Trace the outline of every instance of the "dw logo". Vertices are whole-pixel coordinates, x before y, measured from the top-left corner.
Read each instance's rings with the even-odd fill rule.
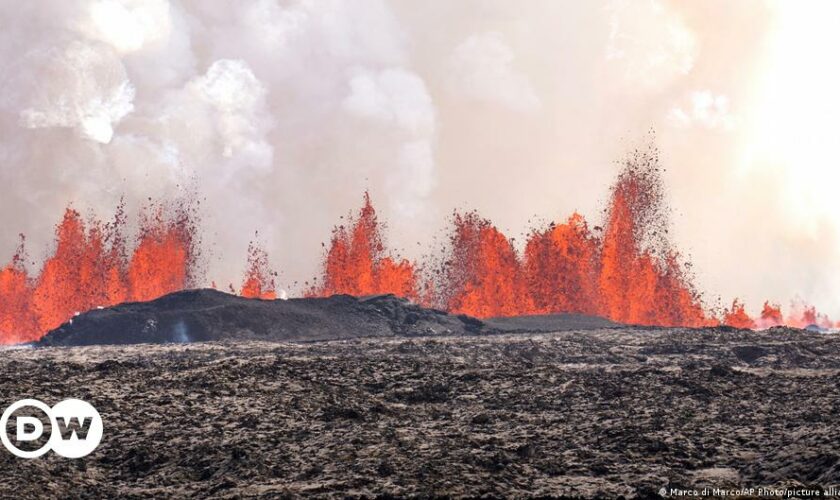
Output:
[[[52,450],[58,455],[68,458],[80,458],[92,453],[100,443],[103,433],[103,423],[98,411],[87,402],[77,399],[68,399],[60,402],[51,408],[41,401],[34,399],[23,399],[14,403],[7,408],[0,419],[0,440],[11,453],[22,458],[37,458]],[[10,439],[10,420],[14,422],[11,426],[11,433],[14,439]],[[45,424],[49,426],[49,433],[45,433]]]

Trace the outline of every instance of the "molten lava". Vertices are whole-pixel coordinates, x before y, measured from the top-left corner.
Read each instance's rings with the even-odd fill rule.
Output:
[[[534,311],[540,313],[563,312],[575,312],[589,314],[598,314],[600,310],[597,278],[599,273],[599,242],[591,233],[585,220],[580,214],[574,213],[565,224],[552,224],[545,231],[533,233],[527,241],[524,254],[524,268],[528,290],[533,301]]]
[[[423,266],[434,273],[421,279],[413,266],[403,259],[399,264],[384,254],[380,228],[369,197],[366,193],[363,207],[348,229],[342,226],[335,229],[330,247],[323,264],[323,284],[310,295],[391,293],[412,298],[428,305],[480,317],[557,313],[597,314],[619,322],[644,325],[697,327],[724,324],[741,328],[765,327],[783,323],[779,310],[766,305],[759,322],[750,317],[743,303],[737,300],[719,316],[705,309],[690,272],[668,240],[668,212],[664,203],[664,191],[656,149],[635,151],[629,156],[612,188],[602,233],[594,234],[583,217],[575,212],[564,224],[552,224],[546,229],[531,232],[521,257],[511,241],[488,220],[473,212],[454,215],[448,248],[437,266]],[[806,307],[789,320],[788,324],[803,326],[812,323],[827,325],[829,319]]]
[[[274,274],[269,268],[267,252],[251,241],[248,248],[248,266],[245,278],[240,291],[239,295],[248,298],[257,298],[267,300],[274,300],[277,296],[275,287]]]
[[[442,303],[448,310],[483,317],[521,314],[572,313],[599,314],[614,320],[633,324],[701,326],[714,322],[708,318],[684,268],[664,237],[667,222],[662,204],[662,190],[657,161],[654,152],[638,153],[628,161],[613,188],[603,238],[593,235],[582,215],[573,214],[565,224],[553,225],[543,231],[535,231],[529,236],[521,261],[510,241],[489,222],[473,213],[462,216],[456,214],[449,254],[445,261],[442,283],[434,288],[444,292]]]
[[[761,325],[766,328],[783,324],[784,321],[780,305],[776,304],[770,304],[769,301],[765,301],[760,317]]]
[[[155,207],[152,211],[152,215],[144,214],[141,223],[140,235],[134,252],[127,265],[127,287],[130,300],[135,301],[149,300],[179,290],[183,290],[190,283],[196,262],[196,246],[194,240],[196,231],[191,212],[184,207],[177,207],[172,218],[166,218],[163,207]]]
[[[185,288],[190,284],[197,256],[194,244],[195,226],[189,209],[183,206],[172,209],[173,217],[165,217],[163,207],[149,207],[142,220],[136,246],[130,257],[126,256],[124,233],[125,220],[121,205],[112,224],[104,224],[95,219],[86,224],[78,212],[68,208],[56,229],[54,251],[45,261],[38,275],[30,278],[24,266],[24,253],[22,245],[9,264],[0,273],[0,342],[7,343],[36,340],[46,332],[57,327],[78,313],[101,306],[107,306],[127,301],[146,301]]]
[[[346,226],[335,227],[322,266],[322,281],[305,292],[309,296],[395,294],[427,305],[480,317],[560,313],[596,314],[619,322],[644,325],[697,327],[724,324],[740,328],[765,328],[777,325],[835,327],[829,318],[804,303],[793,304],[786,318],[778,305],[765,302],[759,317],[751,317],[739,299],[718,314],[706,309],[694,285],[690,271],[668,239],[668,218],[657,152],[650,148],[630,154],[610,191],[610,201],[604,213],[603,228],[591,229],[582,215],[575,213],[561,224],[530,232],[520,255],[512,240],[475,212],[455,213],[448,243],[436,264],[420,267],[387,251],[383,238],[384,229],[366,192],[360,212],[351,215]],[[125,236],[126,218],[121,204],[113,221],[105,224],[95,219],[86,221],[70,207],[56,228],[54,248],[35,276],[28,275],[23,240],[9,263],[0,269],[0,344],[33,341],[82,311],[129,301],[144,301],[197,284],[198,242],[195,212],[189,204],[146,207],[141,213],[138,234],[130,245]],[[269,269],[267,253],[253,243],[249,246],[247,267],[239,294],[247,298],[276,299],[275,274]]]
[[[834,325],[830,318],[824,314],[818,312],[815,307],[807,304],[798,299],[792,305],[790,315],[784,323],[788,325],[803,328],[810,326],[817,326],[821,328],[832,328]]]
[[[32,290],[30,281],[24,266],[26,256],[23,237],[21,235],[21,242],[11,262],[4,268],[0,270],[0,343],[5,344],[34,341],[40,337],[41,333],[32,302]]]
[[[744,304],[737,299],[734,299],[731,308],[724,311],[723,323],[737,328],[752,329],[756,328],[756,322],[746,313]]]
[[[482,219],[474,211],[464,215],[454,214],[454,231],[451,237],[451,253],[444,265],[442,286],[436,288],[443,294],[439,298],[448,311],[480,317],[505,316],[530,313],[535,310],[529,294],[524,271],[512,243],[486,219]]]
[[[612,189],[600,252],[600,274],[598,280],[601,304],[601,314],[612,320],[633,324],[671,326],[701,326],[708,323],[699,296],[692,285],[687,272],[678,262],[678,256],[667,240],[667,212],[664,207],[663,189],[657,151],[653,150],[637,151],[628,158]]]
[[[308,296],[327,296],[337,294],[347,294],[359,296],[389,293],[414,299],[418,298],[417,278],[414,265],[404,259],[393,258],[387,254],[382,236],[382,229],[367,191],[363,198],[363,205],[358,214],[349,218],[348,227],[342,225],[334,228],[330,246],[323,263],[323,280],[321,285],[309,291]]]

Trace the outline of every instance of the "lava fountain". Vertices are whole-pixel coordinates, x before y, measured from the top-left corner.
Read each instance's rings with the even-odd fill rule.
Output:
[[[257,298],[265,300],[272,300],[277,298],[276,286],[274,278],[276,274],[270,269],[267,252],[254,242],[250,242],[248,249],[248,262],[246,274],[242,285],[240,289],[239,295],[248,298]]]
[[[562,313],[578,313],[602,316],[618,322],[643,325],[700,327],[723,324],[738,328],[766,328],[778,325],[833,327],[831,319],[804,303],[795,303],[786,318],[778,305],[766,301],[759,316],[752,318],[739,298],[721,312],[706,307],[694,284],[689,267],[668,239],[668,215],[658,155],[653,147],[629,154],[612,186],[601,226],[591,227],[584,217],[576,212],[562,223],[531,230],[520,253],[509,237],[476,212],[453,213],[449,237],[443,252],[419,266],[389,251],[384,240],[385,226],[379,220],[368,192],[364,194],[359,212],[351,213],[346,223],[335,227],[323,259],[320,279],[303,293],[308,296],[395,294],[425,305],[480,317]],[[141,210],[138,235],[130,242],[126,239],[126,218],[121,204],[108,224],[93,217],[85,221],[77,211],[69,207],[56,228],[54,248],[34,276],[28,272],[24,237],[10,262],[0,269],[0,343],[32,342],[82,311],[123,302],[149,300],[171,292],[201,285],[197,215],[191,203],[151,204]],[[239,295],[269,300],[277,298],[275,274],[269,267],[268,254],[253,241],[248,249],[247,264]]]
[[[324,257],[321,283],[307,292],[308,296],[328,296],[336,294],[347,294],[359,296],[389,293],[414,299],[418,299],[418,281],[415,269],[415,265],[406,260],[392,257],[386,250],[382,235],[383,228],[377,217],[368,192],[363,196],[363,205],[357,214],[350,214],[347,225],[339,225],[334,228],[329,249]]]
[[[69,207],[56,228],[54,249],[35,276],[30,276],[25,267],[26,254],[23,241],[9,264],[0,271],[0,343],[12,343],[36,340],[44,333],[59,326],[79,312],[129,301],[143,301],[192,286],[196,282],[197,256],[195,213],[188,203],[170,206],[158,205],[145,207],[141,216],[139,232],[133,250],[128,252],[124,231],[126,223],[122,205],[118,208],[113,221],[106,224],[95,218],[85,222],[77,211]]]

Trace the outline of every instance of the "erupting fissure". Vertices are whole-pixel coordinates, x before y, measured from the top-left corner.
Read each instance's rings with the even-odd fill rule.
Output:
[[[447,248],[422,266],[389,252],[383,239],[385,227],[379,221],[368,193],[364,194],[361,211],[350,216],[346,224],[335,227],[322,264],[321,278],[304,292],[306,296],[396,294],[428,306],[481,317],[558,313],[579,313],[603,316],[618,322],[643,325],[696,327],[723,324],[739,328],[765,328],[778,325],[832,327],[831,319],[802,303],[794,304],[788,317],[784,317],[779,306],[766,301],[758,318],[751,317],[739,299],[718,313],[705,306],[693,283],[690,269],[668,240],[668,216],[657,150],[650,148],[630,154],[611,189],[602,227],[591,228],[583,216],[575,212],[565,222],[530,231],[521,254],[509,238],[476,212],[454,213]],[[31,342],[84,310],[131,301],[143,301],[200,284],[196,215],[190,202],[171,205],[151,205],[142,209],[138,233],[131,246],[125,236],[126,218],[121,204],[112,222],[84,221],[78,212],[69,207],[56,229],[54,249],[35,276],[28,273],[24,237],[10,262],[0,270],[0,343]],[[276,274],[269,267],[267,252],[252,242],[248,248],[247,268],[238,294],[249,298],[276,299]]]
[[[122,204],[118,208],[114,220],[106,225],[95,219],[85,222],[76,210],[68,208],[56,229],[54,253],[47,258],[36,276],[29,276],[25,266],[26,256],[23,239],[11,262],[0,271],[0,343],[14,343],[36,340],[46,332],[57,327],[80,312],[124,302],[149,300],[171,292],[193,286],[197,262],[196,227],[192,208],[187,203],[166,207],[160,205],[146,207],[141,217],[139,231],[133,250],[129,254],[124,233],[126,223]]]
[[[322,281],[307,292],[308,296],[328,296],[336,294],[348,294],[357,296],[390,293],[413,299],[418,299],[417,276],[415,265],[404,259],[394,259],[386,253],[382,235],[383,229],[379,222],[368,193],[366,191],[362,208],[357,215],[349,217],[348,226],[341,225],[334,228],[329,250],[324,259]]]
[[[245,277],[239,293],[241,296],[249,298],[257,298],[267,300],[277,299],[276,286],[274,278],[275,274],[269,267],[267,252],[254,242],[250,242],[248,249],[248,265]]]
[[[433,276],[436,303],[451,311],[483,317],[570,312],[601,315],[617,321],[635,324],[701,326],[714,322],[706,314],[686,271],[665,239],[667,221],[655,151],[639,151],[629,158],[612,189],[611,201],[606,213],[605,227],[600,235],[594,234],[581,214],[575,213],[563,224],[552,224],[544,230],[535,230],[529,235],[522,256],[518,255],[511,241],[489,222],[474,212],[453,217],[454,226],[447,255],[443,260],[442,269]]]
[[[449,244],[437,265],[418,266],[401,259],[402,279],[386,284],[376,278],[382,274],[383,262],[394,265],[382,243],[381,230],[367,192],[362,209],[349,227],[337,226],[323,264],[323,285],[310,290],[310,295],[326,296],[338,293],[364,295],[388,292],[407,296],[429,306],[480,317],[559,313],[597,314],[619,322],[642,325],[703,327],[723,324],[739,328],[764,328],[778,325],[831,327],[831,321],[812,307],[794,306],[790,317],[783,318],[779,307],[766,304],[759,320],[749,316],[742,301],[735,299],[731,307],[717,313],[704,305],[689,268],[668,239],[668,215],[657,149],[647,148],[630,154],[612,187],[603,227],[590,228],[583,216],[575,212],[563,223],[532,231],[520,256],[510,239],[476,212],[453,213]]]

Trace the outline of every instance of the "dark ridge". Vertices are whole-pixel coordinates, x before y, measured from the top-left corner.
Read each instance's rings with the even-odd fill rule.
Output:
[[[76,317],[49,333],[36,344],[40,346],[192,342],[228,340],[313,341],[365,337],[425,335],[460,335],[480,332],[484,325],[480,322],[466,320],[435,310],[425,309],[392,295],[384,295],[359,298],[340,294],[327,298],[305,298],[285,300],[269,300],[249,299],[210,289],[200,289],[173,293],[148,302],[128,303],[87,312]]]
[[[69,346],[111,344],[174,343],[229,340],[316,341],[369,337],[467,335],[513,332],[540,332],[602,328],[617,325],[601,318],[572,315],[524,316],[517,318],[500,318],[484,321],[464,315],[452,315],[442,311],[425,308],[393,295],[381,295],[358,298],[346,295],[337,295],[326,298],[301,298],[285,300],[269,300],[249,299],[210,289],[198,289],[173,293],[148,302],[127,303],[83,313],[50,332],[34,345],[39,346]]]
[[[589,330],[624,326],[601,317],[574,313],[564,313],[562,314],[530,315],[491,318],[484,321],[485,325],[495,330],[507,333],[521,332],[526,333],[544,333],[569,330]]]

